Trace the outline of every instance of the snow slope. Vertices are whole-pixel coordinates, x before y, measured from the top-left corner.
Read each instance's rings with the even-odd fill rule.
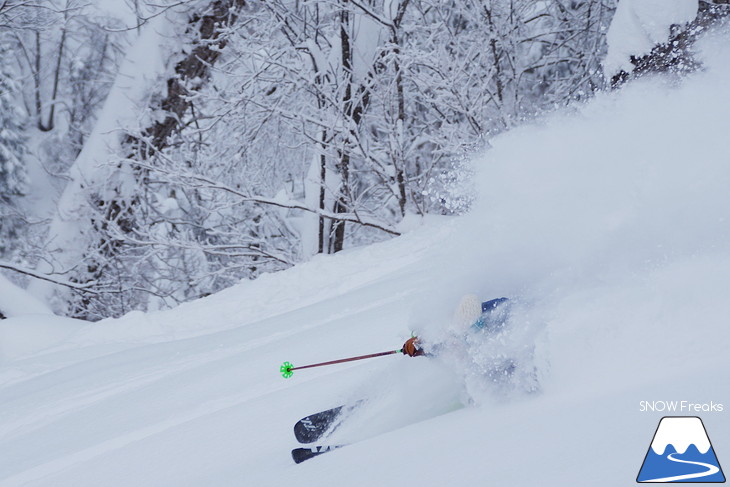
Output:
[[[730,275],[730,145],[730,34],[716,32],[705,41],[703,56],[707,70],[680,84],[648,79],[495,139],[491,150],[477,161],[480,198],[471,214],[458,219],[429,219],[419,228],[397,239],[310,262],[165,312],[139,313],[78,328],[69,322],[69,333],[44,347],[0,357],[0,486],[210,486],[571,485],[612,486],[633,484],[662,412],[640,412],[640,401],[682,400],[725,404],[725,412],[674,412],[701,416],[722,464],[730,453],[730,370],[727,357]],[[541,380],[538,392],[480,382],[472,370],[434,359],[394,356],[299,372],[287,381],[278,376],[278,365],[286,359],[297,365],[398,348],[413,329],[431,341],[440,337],[459,296],[471,291],[485,298],[509,296],[515,301],[510,327],[501,338],[476,349],[475,360],[513,353]],[[344,431],[339,440],[363,440],[301,465],[292,464],[288,451],[296,445],[290,426],[305,414],[367,396],[372,429]],[[20,318],[12,318],[1,325],[22,333]],[[455,398],[470,404],[456,410]]]

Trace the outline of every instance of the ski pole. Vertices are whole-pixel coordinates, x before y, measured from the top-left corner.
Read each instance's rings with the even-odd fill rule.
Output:
[[[325,362],[295,367],[288,361],[283,363],[280,367],[280,371],[284,378],[289,378],[293,375],[293,371],[303,369],[324,366],[347,362],[366,359],[395,354],[402,353],[402,349],[383,352],[359,356],[341,359]]]

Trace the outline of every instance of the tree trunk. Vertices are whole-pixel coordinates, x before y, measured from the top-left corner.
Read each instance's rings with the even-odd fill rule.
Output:
[[[327,172],[326,167],[326,157],[323,152],[320,156],[320,175],[319,198],[319,209],[324,211],[326,208],[326,176]],[[319,216],[318,227],[319,240],[318,253],[324,253],[327,246],[327,234],[325,230],[326,226],[326,222],[324,216]],[[324,147],[326,139],[326,132],[322,130],[322,143]]]
[[[397,117],[397,146],[398,154],[395,162],[396,182],[398,190],[399,202],[401,217],[405,216],[407,200],[405,169],[405,162],[402,151],[402,141],[406,130],[405,125],[406,121],[405,108],[405,98],[401,68],[399,60],[400,50],[398,35],[394,33],[393,38],[395,60],[394,63],[394,68],[396,72],[395,80],[397,99],[397,108],[398,112]]]
[[[174,70],[176,75],[167,80],[167,95],[161,102],[161,108],[166,114],[164,119],[155,123],[143,131],[143,136],[148,137],[152,145],[135,155],[146,160],[151,154],[166,147],[168,137],[178,128],[184,115],[191,106],[190,92],[185,85],[192,80],[206,80],[209,76],[210,67],[214,65],[227,43],[227,38],[220,38],[221,31],[220,27],[232,25],[237,18],[236,10],[245,5],[245,0],[214,0],[209,6],[206,14],[196,15],[190,20],[191,29],[196,28],[199,34],[199,41],[196,47],[182,60],[177,63]],[[138,145],[136,138],[130,137],[127,142],[133,147]]]
[[[348,7],[348,0],[342,0],[342,7],[340,13],[340,30],[342,80],[344,87],[342,102],[345,129],[343,135],[342,145],[339,156],[338,169],[341,180],[336,202],[334,208],[336,214],[346,213],[348,208],[346,195],[349,191],[349,168],[350,164],[348,123],[353,113],[353,102],[352,97],[353,93],[352,50],[351,42],[348,30],[350,26]],[[344,249],[345,229],[345,221],[335,221],[333,225],[333,237],[331,249],[334,254]]]
[[[43,131],[52,131],[55,125],[55,107],[57,102],[58,90],[60,78],[63,55],[67,34],[67,30],[65,24],[64,24],[58,51],[58,55],[55,69],[53,87],[51,97],[51,102],[47,122],[44,127],[41,121],[39,128]],[[67,13],[64,16],[64,23],[66,20]]]

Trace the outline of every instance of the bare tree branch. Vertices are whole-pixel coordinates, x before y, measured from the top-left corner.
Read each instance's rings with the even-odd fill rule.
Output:
[[[0,261],[0,268],[2,268],[28,276],[34,278],[39,279],[86,293],[93,294],[98,294],[98,292],[92,289],[96,283],[92,282],[89,282],[81,284],[57,278],[51,275],[39,273],[35,271],[9,263]]]

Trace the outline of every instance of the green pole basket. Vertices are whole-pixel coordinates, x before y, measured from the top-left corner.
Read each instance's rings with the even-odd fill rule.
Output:
[[[286,361],[280,367],[280,374],[281,372],[283,378],[287,379],[291,377],[293,374],[293,366],[290,362]]]

